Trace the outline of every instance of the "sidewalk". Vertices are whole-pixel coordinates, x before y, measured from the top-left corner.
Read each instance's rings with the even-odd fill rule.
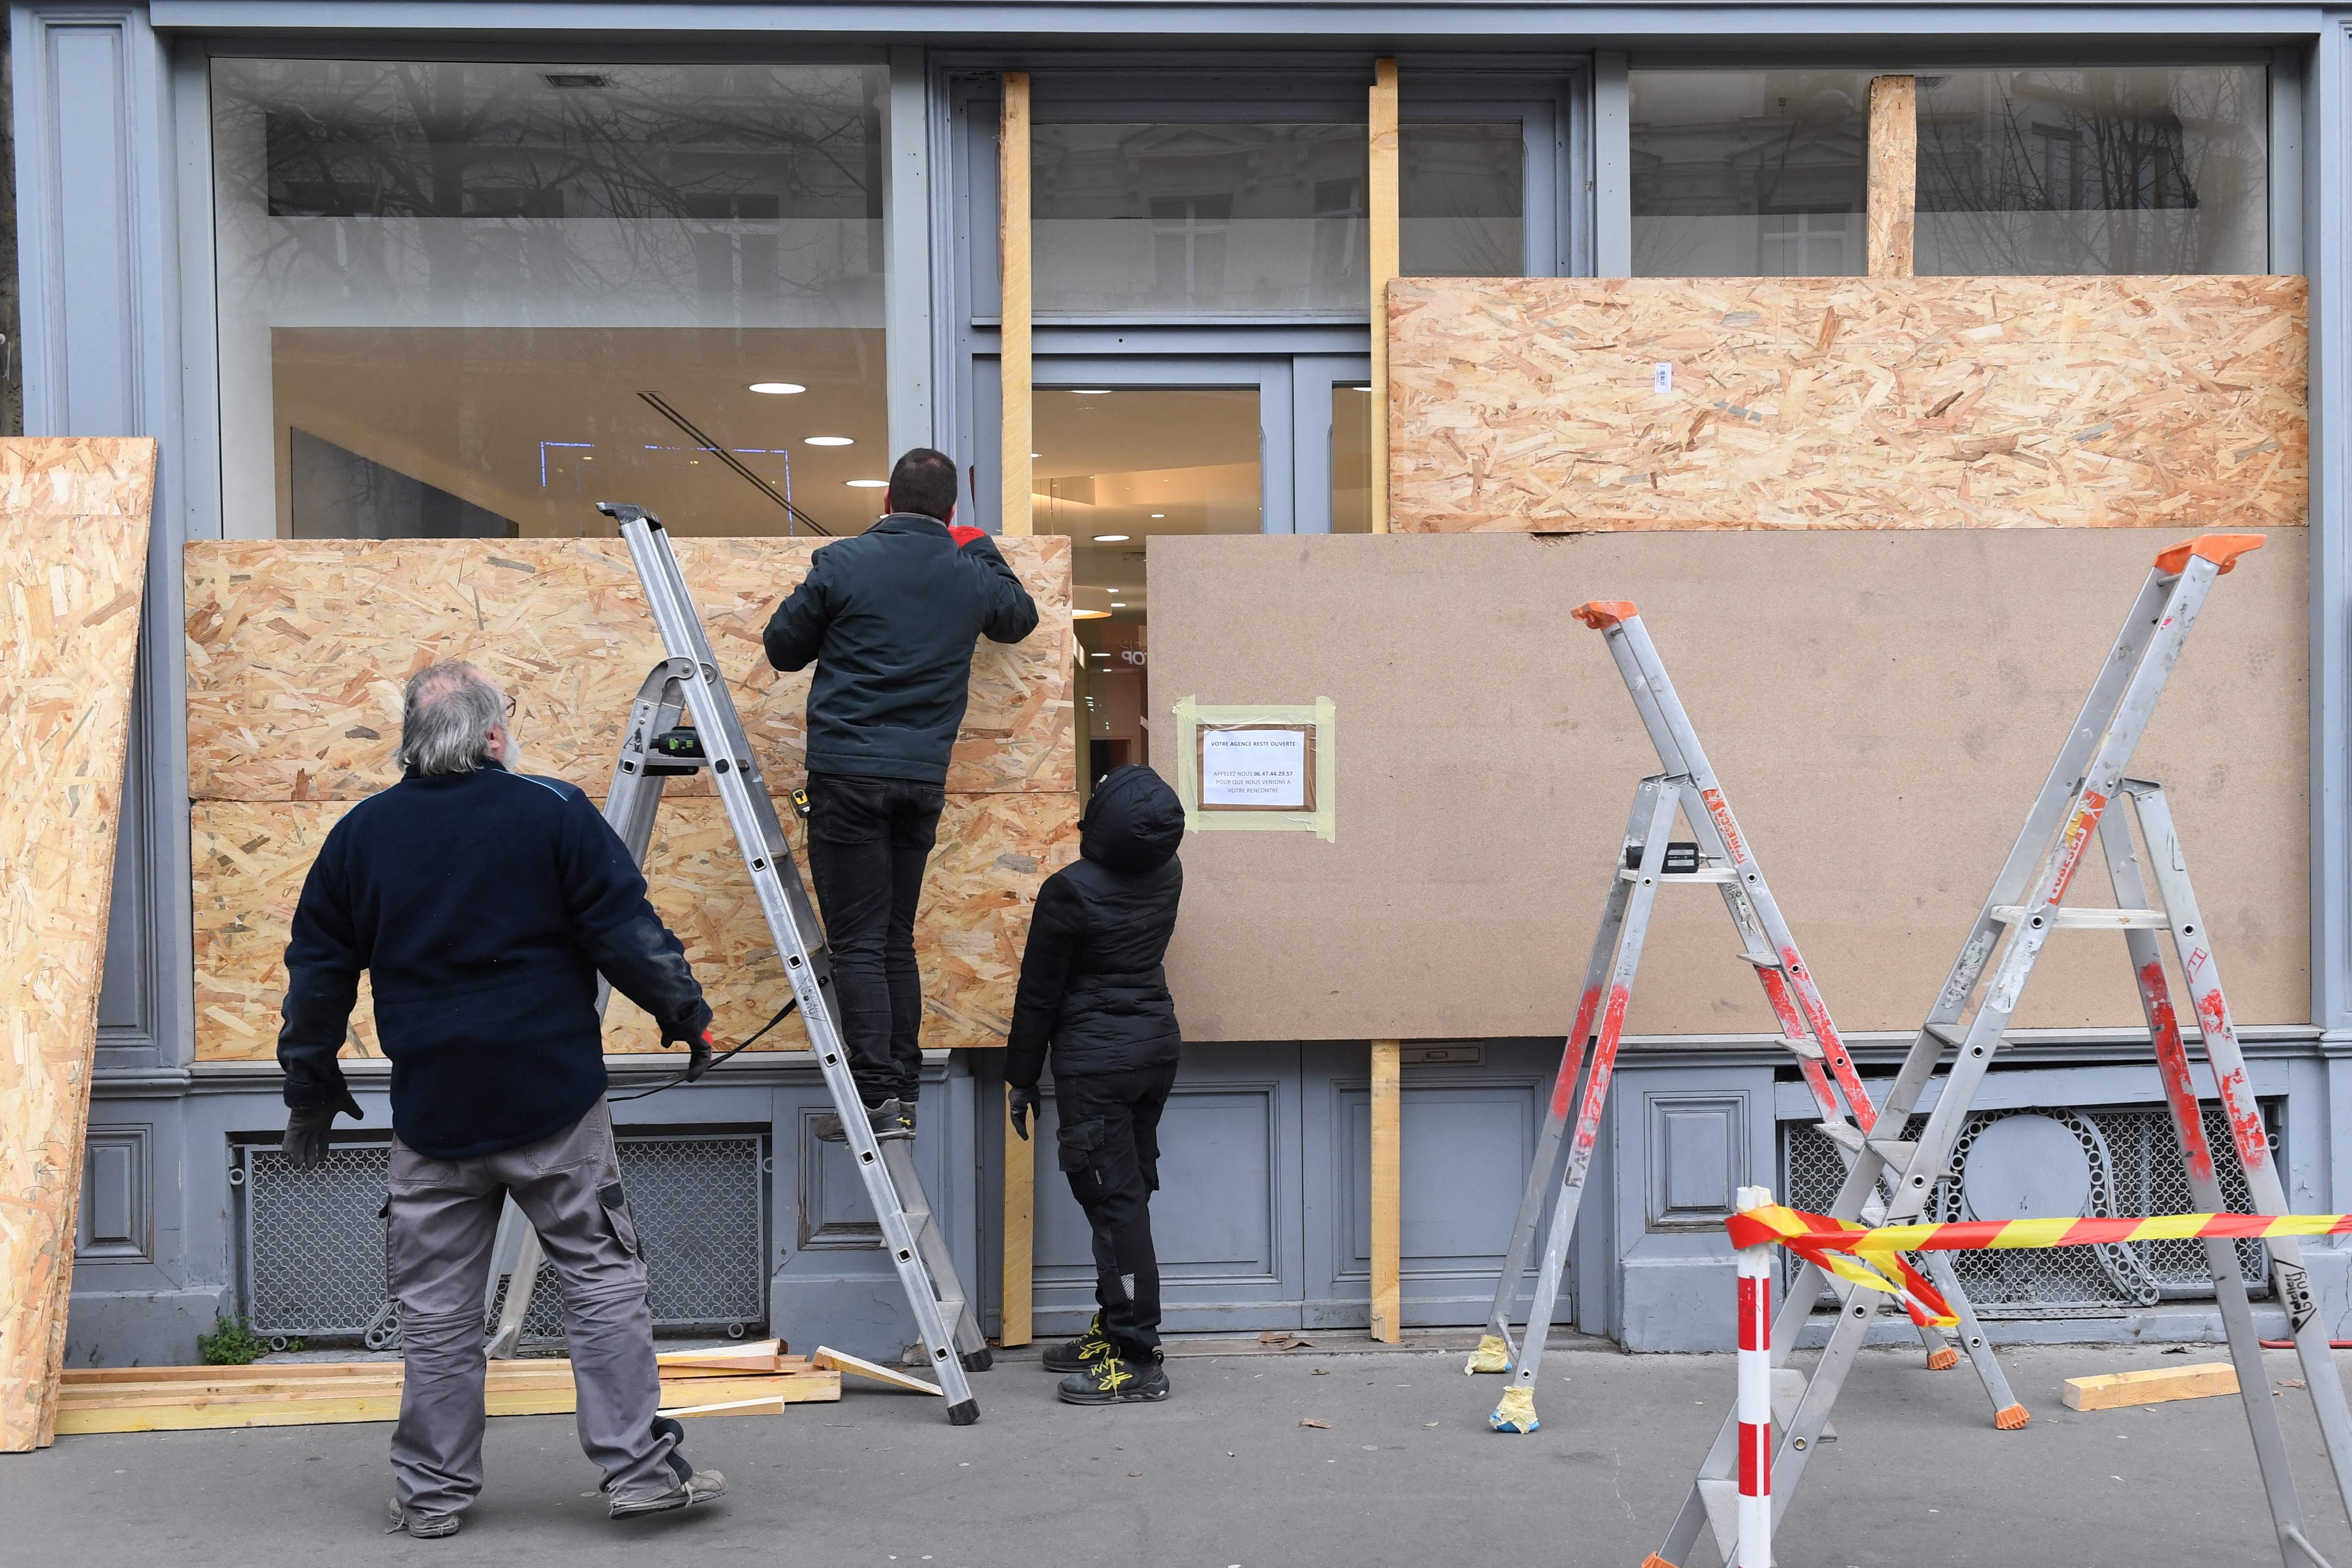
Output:
[[[708,1510],[618,1527],[607,1521],[566,1417],[501,1418],[489,1426],[489,1489],[457,1539],[428,1543],[383,1535],[387,1425],[66,1438],[41,1454],[0,1456],[0,1563],[55,1568],[364,1568],[374,1563],[644,1568],[651,1552],[666,1563],[823,1564],[824,1568],[1348,1568],[1483,1563],[1635,1568],[1660,1537],[1735,1390],[1732,1356],[1628,1356],[1582,1342],[1548,1353],[1538,1435],[1497,1437],[1484,1423],[1503,1380],[1464,1377],[1458,1351],[1375,1351],[1358,1335],[1298,1351],[1183,1342],[1170,1364],[1175,1395],[1166,1405],[1093,1411],[1058,1406],[1032,1351],[1012,1353],[975,1380],[982,1423],[950,1428],[934,1401],[851,1384],[841,1404],[688,1423],[690,1455],[728,1473],[732,1495]],[[2034,1419],[2021,1433],[1994,1432],[1981,1391],[1967,1369],[1927,1374],[1916,1350],[1865,1352],[1778,1545],[1790,1568],[1921,1568],[1943,1564],[2255,1564],[2277,1562],[2238,1401],[2220,1398],[2089,1415],[2061,1406],[2061,1379],[2088,1373],[2225,1357],[2218,1345],[2168,1358],[2159,1349],[2063,1346],[2009,1352],[2009,1374]],[[2292,1388],[2281,1396],[2314,1541],[2339,1564],[2352,1560],[2352,1534],[2335,1499],[2306,1398]],[[2274,1382],[2298,1376],[2291,1354],[2270,1354]]]

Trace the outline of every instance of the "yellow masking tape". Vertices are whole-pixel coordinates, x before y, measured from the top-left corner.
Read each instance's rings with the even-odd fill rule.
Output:
[[[1176,704],[1178,789],[1191,831],[1311,831],[1324,842],[1336,841],[1336,708],[1330,698],[1319,696],[1312,705],[1201,705],[1190,695]],[[1314,730],[1316,809],[1310,811],[1204,811],[1200,809],[1199,731],[1202,725],[1263,724],[1307,726]]]

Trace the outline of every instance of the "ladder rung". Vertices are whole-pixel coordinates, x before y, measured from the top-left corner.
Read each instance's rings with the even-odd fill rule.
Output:
[[[1965,1045],[1969,1032],[1968,1027],[1953,1023],[1929,1023],[1924,1026],[1924,1031],[1944,1044],[1957,1048]]]
[[[1856,1155],[1864,1152],[1866,1142],[1864,1134],[1856,1127],[1843,1121],[1826,1121],[1816,1124],[1816,1131]]]
[[[2053,929],[2164,929],[2169,925],[2162,912],[2151,909],[2110,909],[2061,906],[2050,911]],[[2027,912],[2023,905],[1996,905],[1990,912],[1993,920],[2013,925],[2024,920]]]
[[[1694,873],[1658,873],[1657,880],[1662,883],[1728,883],[1738,881],[1737,873],[1728,868],[1705,868]],[[1619,880],[1633,882],[1639,880],[1639,871],[1621,869],[1618,873]]]

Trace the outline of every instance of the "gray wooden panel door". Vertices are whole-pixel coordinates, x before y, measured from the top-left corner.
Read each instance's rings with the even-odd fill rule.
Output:
[[[1402,1287],[1403,1322],[1409,1326],[1475,1325],[1486,1317],[1538,1134],[1542,1101],[1559,1061],[1559,1042],[1509,1040],[1479,1043],[1475,1061],[1404,1067],[1402,1084]],[[1307,1172],[1307,1326],[1360,1327],[1368,1325],[1370,1261],[1369,1046],[1350,1043],[1306,1046],[1302,1071]],[[1570,1317],[1569,1297],[1563,1294],[1559,1321]]]
[[[1160,1126],[1160,1188],[1152,1200],[1153,1232],[1162,1279],[1164,1326],[1172,1332],[1249,1331],[1301,1325],[1303,1210],[1300,1124],[1300,1046],[1286,1043],[1188,1047]],[[1034,1243],[1034,1323],[1040,1337],[1076,1333],[1095,1312],[1095,1273],[1089,1229],[1055,1159],[1056,1107],[1048,1081],[1038,1134]]]

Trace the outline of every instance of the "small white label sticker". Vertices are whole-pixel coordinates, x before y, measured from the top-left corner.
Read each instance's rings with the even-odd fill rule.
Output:
[[[1654,392],[1658,394],[1671,394],[1673,379],[1673,366],[1671,362],[1656,362],[1654,366]]]

